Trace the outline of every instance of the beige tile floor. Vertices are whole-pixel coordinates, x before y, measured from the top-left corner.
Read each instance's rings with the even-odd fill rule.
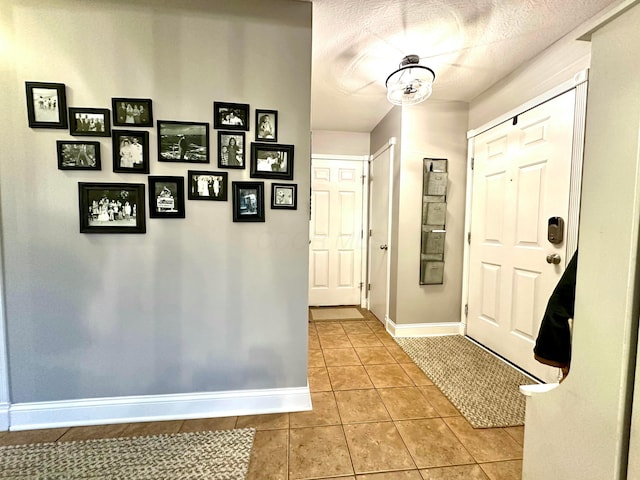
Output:
[[[0,432],[0,445],[61,441],[248,427],[257,429],[248,476],[249,480],[331,479],[360,480],[516,480],[521,478],[523,427],[474,429],[401,349],[385,331],[381,323],[366,310],[362,310],[363,320],[309,322],[309,361],[308,374],[313,406],[313,411],[304,412],[192,420],[142,423],[13,432]]]

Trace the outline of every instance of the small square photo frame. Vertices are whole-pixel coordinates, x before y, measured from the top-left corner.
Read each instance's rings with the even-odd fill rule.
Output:
[[[100,143],[95,141],[79,141],[57,140],[57,147],[58,169],[63,170],[101,170],[101,166]]]
[[[111,135],[110,112],[108,109],[93,108],[81,108],[69,107],[69,126],[70,134],[74,136],[95,136],[108,137]]]
[[[140,98],[112,98],[113,126],[141,127],[154,127],[153,121],[152,100]]]
[[[255,133],[255,140],[258,142],[277,142],[278,135],[278,112],[275,110],[266,110],[256,109],[255,114],[255,120],[256,124]]]
[[[66,97],[66,88],[65,84],[59,83],[33,82],[25,82],[27,107],[29,128],[51,128],[68,129],[68,124]]]
[[[250,177],[255,178],[264,178],[286,180],[293,180],[294,145],[255,143],[251,143],[251,162]]]
[[[80,233],[146,233],[145,212],[145,185],[130,183],[92,183],[78,182],[79,194],[79,215]]]
[[[158,161],[171,162],[209,163],[209,123],[157,120]]]
[[[189,170],[187,178],[188,186],[188,200],[228,201],[228,173],[215,171],[197,171]]]
[[[150,218],[185,218],[184,176],[148,176],[149,198],[149,214]]]
[[[218,168],[244,169],[246,165],[245,158],[245,132],[222,131],[218,131]]]
[[[265,222],[264,197],[264,182],[257,182],[236,181],[232,182],[233,206],[233,222]]]
[[[113,162],[113,172],[122,173],[149,173],[149,135],[147,131],[113,130],[112,140]]]
[[[250,106],[247,104],[219,102],[214,102],[214,129],[239,130],[249,131],[249,118]]]
[[[285,184],[273,183],[271,193],[271,209],[284,209],[297,210],[297,184]]]

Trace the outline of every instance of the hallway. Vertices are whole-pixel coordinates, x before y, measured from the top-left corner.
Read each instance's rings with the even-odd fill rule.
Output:
[[[248,480],[334,479],[361,480],[516,480],[521,478],[523,427],[487,429],[473,429],[467,422],[385,331],[381,323],[367,310],[361,309],[364,320],[309,321],[309,381],[314,411],[306,412],[177,421],[141,423],[12,432],[0,432],[0,445],[77,440],[251,427],[257,430],[252,455]]]

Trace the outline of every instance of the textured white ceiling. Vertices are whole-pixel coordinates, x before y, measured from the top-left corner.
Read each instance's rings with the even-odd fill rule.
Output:
[[[394,70],[406,54],[417,54],[422,58],[421,63],[437,72],[431,100],[452,100],[469,101],[601,10],[617,2],[613,0],[313,0],[312,109],[312,129],[319,130],[370,132],[392,107],[387,101],[384,85],[387,75]]]

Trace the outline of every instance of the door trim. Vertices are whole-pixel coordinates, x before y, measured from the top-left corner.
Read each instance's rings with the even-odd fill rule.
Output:
[[[492,126],[485,128],[470,130],[467,135],[468,139],[467,172],[465,226],[463,258],[463,266],[461,318],[466,335],[467,325],[466,307],[469,301],[470,258],[471,212],[473,189],[473,159],[475,143],[475,136],[504,122],[504,121],[531,109],[575,88],[576,92],[576,97],[574,113],[574,127],[571,163],[569,209],[569,217],[567,221],[567,237],[565,249],[566,255],[565,263],[567,263],[577,248],[580,206],[585,127],[586,123],[586,108],[588,87],[587,70],[575,75],[573,88],[566,88],[567,82],[534,99],[538,104],[532,105],[533,100],[487,124]]]
[[[0,431],[5,431],[9,429],[9,409],[11,404],[10,400],[9,365],[7,345],[6,307],[5,303],[4,268],[2,243],[0,240]]]
[[[391,253],[393,248],[392,239],[393,201],[394,155],[395,157],[395,146],[397,142],[396,137],[391,137],[386,144],[373,154],[369,156],[369,173],[371,162],[388,150],[390,150],[389,156],[390,160],[389,166],[388,205],[388,218],[387,243],[388,247],[387,254],[387,273],[385,293],[385,318],[381,321],[386,325],[390,319],[389,311],[390,297],[391,273]],[[367,233],[367,266],[367,284],[370,283],[371,261],[370,237]],[[371,207],[372,205],[371,196],[371,191],[368,187],[368,199],[367,203],[368,207],[368,220],[372,215]],[[366,309],[370,309],[370,299],[367,291]],[[368,232],[369,221],[367,221],[367,231]]]
[[[316,160],[354,161],[363,162],[363,171],[362,208],[362,239],[364,240],[365,232],[368,232],[368,209],[369,187],[369,163],[370,155],[342,155],[320,154],[311,154],[311,165]],[[367,289],[365,288],[367,280],[367,264],[368,253],[367,248],[368,242],[361,241],[361,268],[360,283],[362,287],[360,290],[360,308],[367,308]],[[311,209],[309,212],[309,222],[311,222]],[[309,245],[311,245],[311,240],[309,237]]]

